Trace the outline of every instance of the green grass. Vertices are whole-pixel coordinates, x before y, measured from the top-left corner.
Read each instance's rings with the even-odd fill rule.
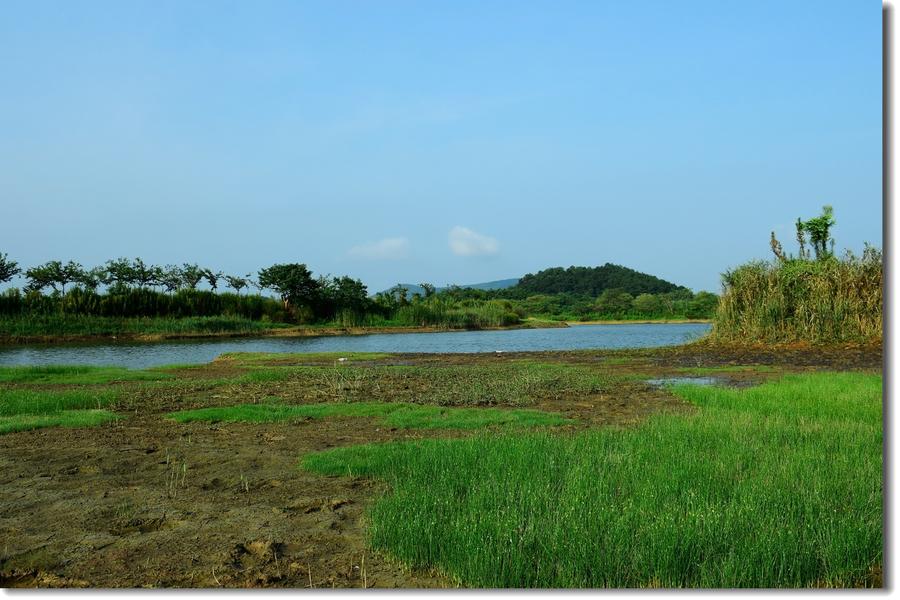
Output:
[[[871,584],[873,572],[881,573],[883,540],[881,377],[847,372],[794,375],[747,390],[678,385],[673,391],[700,407],[693,416],[660,415],[631,430],[595,430],[573,436],[540,434],[480,436],[461,440],[434,440],[341,448],[304,457],[304,467],[323,474],[372,476],[388,480],[392,490],[370,510],[370,544],[416,567],[435,567],[466,585],[481,587],[762,587],[851,586]]]
[[[401,403],[358,402],[337,404],[288,405],[272,403],[244,405],[229,407],[215,407],[169,413],[169,417],[179,422],[201,421],[267,423],[305,418],[352,417],[372,417],[381,419],[389,426],[404,429],[414,428],[429,429],[471,429],[499,425],[507,425],[524,427],[561,425],[571,421],[557,414],[527,409],[506,410],[487,408],[445,408]]]
[[[116,399],[117,395],[115,391],[109,390],[77,390],[53,391],[26,389],[0,389],[0,416],[33,415],[45,415],[65,411],[84,409],[98,409],[106,406]]]
[[[111,390],[77,390],[53,391],[26,389],[8,389],[0,389],[0,434],[54,426],[77,427],[97,425],[118,418],[114,413],[101,409],[117,399],[117,394]]]
[[[57,426],[68,427],[84,427],[95,426],[115,420],[119,418],[116,414],[105,410],[66,410],[49,414],[21,414],[9,416],[0,416],[0,434],[31,430],[41,428]]]
[[[48,365],[44,366],[22,366],[0,367],[0,383],[65,384],[103,384],[118,381],[131,381],[158,380],[171,376],[166,374],[135,370],[119,367],[74,366],[61,365]]]

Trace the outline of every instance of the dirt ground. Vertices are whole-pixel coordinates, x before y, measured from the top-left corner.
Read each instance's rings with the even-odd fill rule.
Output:
[[[199,388],[162,388],[149,396],[134,396],[125,418],[106,426],[79,429],[49,428],[0,436],[0,584],[4,587],[451,587],[455,583],[435,572],[414,572],[384,556],[372,553],[366,546],[366,508],[387,489],[383,483],[359,478],[321,476],[300,469],[298,460],[306,453],[355,444],[465,434],[446,430],[396,430],[365,418],[340,418],[273,424],[175,423],[162,416],[169,410],[195,405]],[[586,365],[626,376],[608,391],[561,398],[537,398],[533,407],[560,412],[578,421],[569,430],[606,426],[627,426],[660,411],[688,411],[692,409],[661,388],[648,385],[641,378],[685,375],[685,368],[762,365],[775,368],[721,373],[726,383],[748,386],[787,370],[824,369],[881,369],[881,347],[821,349],[715,348],[695,345],[658,351],[539,353],[496,355],[396,355],[391,361],[423,366],[492,364],[523,359]],[[182,379],[220,377],[236,369],[220,361],[180,374]]]

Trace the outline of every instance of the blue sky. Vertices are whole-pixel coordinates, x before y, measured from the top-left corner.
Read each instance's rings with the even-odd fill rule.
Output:
[[[0,8],[0,206],[0,250],[27,267],[50,259],[75,259],[89,267],[123,255],[159,264],[196,262],[239,275],[276,262],[306,262],[315,273],[348,274],[362,279],[374,291],[402,282],[467,283],[512,277],[551,266],[621,264],[697,289],[719,290],[719,273],[751,258],[766,258],[771,229],[793,250],[793,221],[816,215],[825,203],[835,206],[837,247],[860,251],[865,240],[881,246],[881,3],[872,2],[468,2],[359,2],[4,2]]]

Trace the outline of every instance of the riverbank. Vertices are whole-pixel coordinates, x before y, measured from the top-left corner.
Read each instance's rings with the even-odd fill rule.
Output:
[[[527,319],[517,325],[464,329],[434,326],[371,326],[349,327],[329,325],[307,325],[293,326],[285,324],[267,327],[259,322],[238,323],[235,329],[215,331],[191,330],[141,332],[139,328],[135,331],[122,330],[108,331],[101,330],[95,333],[70,333],[27,335],[13,335],[0,333],[0,347],[12,347],[24,345],[105,342],[158,342],[184,340],[259,338],[298,338],[328,336],[353,336],[377,334],[432,333],[455,331],[510,330],[544,328],[564,328],[569,326],[564,322]]]
[[[493,582],[445,553],[459,547],[474,557],[503,557],[522,568],[487,570],[504,576],[503,586],[602,586],[606,578],[629,573],[628,586],[795,587],[881,586],[880,374],[881,345],[789,348],[721,346],[698,343],[658,349],[486,354],[230,354],[203,365],[145,370],[86,368],[0,368],[0,393],[19,400],[4,405],[29,414],[66,402],[57,426],[0,434],[0,501],[8,516],[0,522],[0,587],[479,587]],[[713,377],[725,396],[691,398],[647,381],[688,377]],[[721,410],[744,406],[779,412],[777,419]],[[603,558],[582,551],[599,536],[610,543]],[[794,387],[759,393],[761,383],[777,384],[787,376]],[[78,415],[111,417],[86,427]],[[834,550],[827,561],[805,560],[824,549]],[[609,562],[639,565],[640,569],[604,568]],[[429,540],[439,550],[421,560]],[[810,398],[801,407],[790,404],[803,394]],[[703,580],[701,573],[722,574],[723,579]],[[472,531],[466,541],[444,537]]]
[[[588,325],[605,325],[644,324],[669,324],[692,323],[704,324],[705,323],[713,323],[712,319],[639,319],[607,320],[573,321],[563,321],[567,326]]]

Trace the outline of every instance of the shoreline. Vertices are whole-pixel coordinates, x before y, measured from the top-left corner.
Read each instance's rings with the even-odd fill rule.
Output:
[[[7,336],[0,337],[0,349],[31,345],[47,345],[93,343],[154,343],[185,340],[192,340],[287,337],[292,338],[350,336],[381,334],[430,333],[441,333],[471,331],[492,331],[545,328],[565,328],[569,326],[564,322],[538,321],[533,320],[510,326],[471,328],[454,328],[435,326],[365,326],[351,327],[329,326],[299,326],[287,328],[276,328],[253,331],[227,332],[182,332],[146,334],[134,333],[84,335],[67,335]]]

